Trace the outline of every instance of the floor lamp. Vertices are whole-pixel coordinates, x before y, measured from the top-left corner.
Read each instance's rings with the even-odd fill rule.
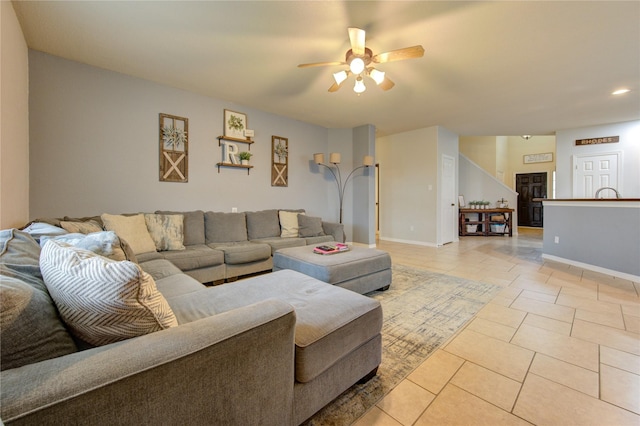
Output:
[[[353,169],[346,179],[343,184],[339,166],[341,159],[341,153],[330,153],[329,160],[330,165],[324,164],[324,153],[316,153],[314,156],[314,161],[317,165],[326,167],[332,174],[336,182],[339,193],[339,223],[342,223],[343,219],[343,199],[346,186],[354,172],[362,168],[367,168],[374,165],[374,156],[364,156],[362,165]]]

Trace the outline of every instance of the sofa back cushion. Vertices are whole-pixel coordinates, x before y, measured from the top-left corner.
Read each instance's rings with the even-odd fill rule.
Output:
[[[12,229],[0,231],[0,332],[2,336],[2,343],[0,347],[0,369],[5,370],[69,354],[78,350],[71,336],[63,324],[43,281],[39,266],[40,246],[28,233]]]
[[[74,335],[84,341],[97,346],[123,340],[178,325],[174,314],[163,296],[157,289],[153,278],[141,269],[139,265],[128,261],[113,261],[89,251],[75,247],[56,240],[49,240],[44,245],[40,258],[40,266],[45,283],[63,319]]]
[[[247,231],[246,216],[244,212],[238,213],[209,212],[205,212],[205,232],[206,244],[217,243],[239,242],[248,241]]]
[[[167,211],[155,211],[159,214],[178,214],[183,215],[184,219],[183,228],[183,237],[184,235],[183,243],[185,246],[196,245],[205,245],[205,224],[204,213],[201,209],[196,211],[183,212]]]
[[[279,237],[281,232],[278,211],[279,210],[273,209],[271,210],[265,210],[254,212],[246,212],[246,216],[248,239],[250,240]]]

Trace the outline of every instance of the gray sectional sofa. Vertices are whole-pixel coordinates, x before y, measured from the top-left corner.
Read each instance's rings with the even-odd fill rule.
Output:
[[[163,306],[171,313],[173,324],[156,331],[97,346],[84,341],[67,322],[68,307],[59,305],[58,290],[44,279],[52,275],[42,258],[52,247],[73,252],[73,259],[85,258],[75,253],[88,253],[63,243],[43,241],[44,248],[27,232],[12,229],[0,231],[0,346],[2,358],[0,362],[0,420],[8,425],[84,424],[203,425],[222,424],[299,425],[356,382],[373,377],[381,360],[382,309],[378,301],[291,270],[269,273],[227,284],[207,287],[176,266],[187,258],[166,259],[178,255],[161,251],[159,256],[138,256],[137,262],[104,260],[110,268],[114,264],[139,267],[141,277],[151,275],[154,292],[161,294]],[[263,243],[207,240],[207,229],[189,229],[191,222],[201,225],[200,213],[185,214],[185,254],[210,250],[231,261]],[[192,261],[188,265],[196,277],[225,277],[219,269],[245,272],[254,269],[236,264],[209,265]],[[196,233],[205,238],[204,244],[186,244]],[[271,263],[258,259],[252,263],[260,269]],[[271,249],[282,240],[266,243]],[[89,259],[104,257],[89,253]],[[70,269],[63,267],[58,272],[64,274]]]
[[[170,261],[186,274],[203,283],[216,282],[235,279],[240,276],[271,270],[273,265],[272,256],[276,249],[314,244],[332,241],[344,241],[344,233],[342,224],[323,221],[319,218],[307,216],[303,209],[285,211],[304,215],[297,236],[281,237],[282,231],[279,215],[280,210],[270,209],[252,212],[226,213],[200,210],[183,212],[169,211],[156,211],[157,214],[179,214],[184,216],[184,250],[151,251],[143,253],[135,253],[135,258],[139,263],[157,259],[165,259]],[[59,227],[62,222],[82,222],[93,221],[103,226],[101,216],[75,218],[74,217],[39,219],[35,222],[44,222]]]

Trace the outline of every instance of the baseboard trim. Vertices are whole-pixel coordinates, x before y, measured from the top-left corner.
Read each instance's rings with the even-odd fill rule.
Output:
[[[431,247],[439,247],[437,244],[420,241],[407,240],[383,237],[378,238],[383,241],[387,241],[401,243],[417,245]]]
[[[622,272],[600,267],[593,265],[584,263],[547,254],[542,254],[543,259],[557,262],[569,265],[612,276],[623,279],[629,280],[635,282],[640,282],[640,276],[635,275]]]

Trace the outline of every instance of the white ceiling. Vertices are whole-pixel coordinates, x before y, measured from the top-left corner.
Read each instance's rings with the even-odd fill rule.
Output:
[[[640,119],[640,1],[478,2],[393,1],[372,2],[317,1],[100,1],[13,1],[28,45],[32,49],[330,128],[344,128],[373,123],[381,135],[440,125],[460,135],[476,136],[485,135],[553,134],[556,130]],[[352,81],[335,93],[328,93],[333,73],[343,67],[297,68],[300,63],[343,60],[349,45],[347,28],[352,26],[367,30],[366,44],[374,54],[419,44],[425,48],[425,57],[378,65],[397,85],[385,93],[366,79],[368,90],[359,97],[352,90]],[[623,86],[633,91],[625,96],[611,96],[612,91]]]

